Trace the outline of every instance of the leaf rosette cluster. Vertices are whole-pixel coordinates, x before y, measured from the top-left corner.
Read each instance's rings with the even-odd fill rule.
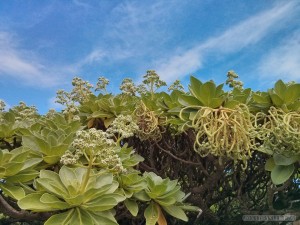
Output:
[[[70,168],[66,166],[63,166],[58,173],[47,170],[41,170],[39,177],[35,184],[37,192],[26,195],[26,196],[18,201],[18,205],[23,209],[30,210],[36,212],[63,211],[52,216],[45,222],[45,225],[68,224],[117,224],[113,216],[113,211],[110,210],[120,202],[125,200],[125,196],[115,193],[118,187],[118,183],[113,180],[113,175],[109,173],[105,173],[97,176],[92,172],[90,173],[87,168]]]

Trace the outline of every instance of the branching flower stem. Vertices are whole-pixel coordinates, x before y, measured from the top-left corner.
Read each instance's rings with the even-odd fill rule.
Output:
[[[91,154],[89,160],[89,162],[86,174],[85,175],[83,182],[81,186],[80,192],[82,193],[85,192],[90,176],[91,171],[93,164],[94,157],[93,154]]]

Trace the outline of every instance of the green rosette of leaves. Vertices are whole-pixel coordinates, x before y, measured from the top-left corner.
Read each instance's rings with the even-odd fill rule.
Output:
[[[94,127],[100,127],[104,125],[105,128],[109,127],[114,120],[118,115],[130,115],[133,110],[134,110],[136,99],[134,96],[126,96],[120,95],[114,96],[110,94],[99,94],[97,97],[93,95],[90,96],[89,100],[83,103],[79,107],[80,115],[86,117],[88,122],[87,124],[89,128]]]
[[[21,147],[11,151],[5,150],[0,150],[0,189],[7,195],[12,198],[17,200],[25,196],[25,192],[19,183],[26,183],[33,180],[34,178],[38,176],[38,172],[33,168],[42,161],[40,158],[34,158],[30,157],[30,152]]]
[[[55,225],[59,224],[64,225],[70,224],[91,225],[100,225],[105,224],[110,225],[114,225],[118,224],[114,217],[112,208],[120,202],[125,200],[125,196],[115,192],[119,186],[118,182],[114,181],[112,173],[104,173],[102,174],[96,173],[88,168],[84,168],[80,167],[76,168],[70,168],[66,166],[63,166],[58,173],[47,170],[40,170],[40,177],[36,180],[35,184],[37,192],[32,193],[19,200],[18,204],[21,209],[28,210],[35,212],[47,212],[52,211],[57,213],[51,216],[45,223],[45,225]]]
[[[14,106],[8,111],[7,112],[0,110],[0,140],[3,139],[4,141],[11,142],[12,137],[16,137],[17,132],[19,128],[25,128],[30,126],[40,117],[37,113],[36,107],[32,106],[27,106],[24,102],[20,102],[18,106]]]
[[[181,188],[178,184],[177,180],[170,180],[169,178],[163,179],[155,174],[151,172],[144,174],[146,183],[147,184],[146,188],[139,192],[134,194],[134,197],[139,200],[149,202],[149,206],[145,209],[144,214],[146,221],[146,225],[154,225],[157,223],[162,224],[166,224],[165,220],[164,212],[174,217],[184,221],[188,221],[188,218],[183,210],[192,211],[197,211],[200,209],[198,207],[185,204],[183,202],[186,196],[180,189]]]
[[[0,138],[5,140],[12,137],[15,133],[15,131],[18,127],[17,122],[16,124],[15,116],[13,112],[3,112],[5,113],[0,113]]]
[[[51,118],[44,118],[33,125],[27,129],[21,129],[20,131],[22,135],[22,145],[38,154],[43,158],[44,162],[51,165],[56,164],[60,160],[62,155],[66,152],[71,144],[74,138],[76,132],[81,126],[79,121],[75,121],[69,122],[65,119],[63,115],[56,114]]]

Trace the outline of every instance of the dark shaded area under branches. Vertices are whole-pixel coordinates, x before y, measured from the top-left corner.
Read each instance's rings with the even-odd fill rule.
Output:
[[[190,194],[186,201],[201,208],[203,214],[189,213],[189,223],[182,222],[168,218],[170,223],[175,225],[188,224],[199,224],[203,225],[216,224],[250,224],[253,222],[243,222],[242,215],[280,215],[289,214],[296,215],[299,219],[300,213],[300,203],[296,201],[300,199],[300,193],[299,184],[291,179],[283,185],[279,187],[272,184],[270,177],[270,172],[265,171],[264,165],[267,159],[267,155],[257,152],[253,153],[252,157],[248,162],[247,170],[242,170],[240,162],[235,163],[229,158],[220,158],[209,155],[204,158],[200,157],[193,149],[195,134],[193,130],[189,130],[185,133],[173,135],[171,129],[168,129],[164,132],[161,141],[141,141],[135,138],[129,140],[129,145],[133,146],[137,153],[141,155],[145,158],[144,162],[139,164],[139,170],[144,171],[152,171],[165,178],[178,179],[183,191]],[[123,214],[119,220],[121,225],[126,224],[131,220],[131,224],[143,224],[142,214],[139,218],[133,218],[127,214]],[[260,224],[273,224],[263,222]],[[298,170],[294,170],[300,173],[298,164]]]

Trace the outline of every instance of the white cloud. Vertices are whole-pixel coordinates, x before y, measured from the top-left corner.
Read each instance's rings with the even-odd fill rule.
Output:
[[[164,63],[164,62],[161,63],[157,71],[160,76],[162,80],[167,81],[167,82],[172,81],[182,76],[186,75],[186,73],[192,72],[202,67],[202,54],[197,50],[199,49],[192,49],[188,51],[183,53],[182,55],[178,55],[173,57],[168,61]]]
[[[83,2],[85,1],[76,0],[71,1],[77,6],[82,7],[86,10],[90,9],[92,7],[87,3]]]
[[[286,80],[300,80],[300,31],[297,31],[287,40],[278,47],[273,49],[273,50],[264,56],[263,56],[258,68],[258,74],[260,74],[261,79],[270,81],[274,81],[280,78]]]
[[[38,85],[40,87],[49,87],[54,86],[62,82],[61,76],[63,71],[59,71],[59,70],[49,66],[41,64],[37,59],[37,56],[30,52],[19,47],[15,37],[10,34],[6,32],[0,32],[0,76],[17,80],[25,84],[34,86]],[[67,72],[70,69],[65,68]]]
[[[141,5],[140,2],[131,2],[125,1],[116,6],[113,10],[111,15],[111,19],[108,23],[109,29],[107,29],[108,35],[109,37],[114,38],[122,42],[125,47],[129,47],[140,46],[140,44],[151,42],[156,38],[164,36],[164,39],[167,39],[168,37],[165,27],[168,22],[168,18],[171,14],[169,13],[174,13],[176,7],[183,6],[178,1],[170,2],[158,1],[154,1],[149,4],[145,2]],[[159,41],[163,41],[161,37]],[[142,49],[138,49],[139,51]]]
[[[85,65],[99,62],[106,56],[106,53],[103,51],[99,49],[95,49],[91,52],[81,60],[74,65],[75,67],[79,68]]]
[[[156,62],[158,74],[166,81],[171,81],[192,73],[202,67],[205,56],[210,53],[216,53],[219,55],[223,55],[228,54],[242,50],[244,48],[254,44],[261,40],[274,30],[279,29],[295,14],[299,8],[297,1],[290,1],[283,4],[277,4],[272,8],[261,13],[255,15],[228,29],[220,35],[209,39],[178,55]]]
[[[169,25],[174,22],[171,18],[175,16],[179,17],[184,10],[185,7],[188,6],[189,1],[163,1],[155,0],[150,2],[144,1],[121,1],[115,5],[111,12],[106,15],[103,35],[99,37],[99,41],[84,59],[77,63],[80,67],[96,62],[98,63],[103,61],[116,63],[117,61],[130,60],[130,58],[139,57],[138,65],[149,63],[143,61],[147,58],[151,58],[158,54],[158,49],[162,49],[163,45],[172,37],[172,29]]]

